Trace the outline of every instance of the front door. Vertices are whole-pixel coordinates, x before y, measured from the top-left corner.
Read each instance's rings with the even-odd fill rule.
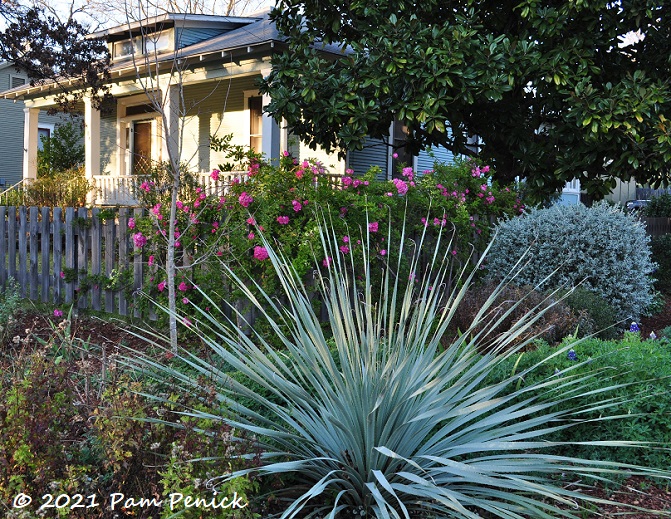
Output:
[[[151,168],[152,146],[152,121],[138,121],[133,123],[132,128],[133,135],[132,138],[133,143],[132,148],[132,174],[140,175],[149,174]]]

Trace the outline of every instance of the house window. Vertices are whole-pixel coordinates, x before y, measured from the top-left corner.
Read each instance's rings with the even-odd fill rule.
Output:
[[[261,153],[262,147],[262,127],[263,115],[262,96],[253,96],[248,98],[248,105],[250,116],[250,149],[258,153]]]
[[[11,89],[19,87],[24,85],[28,82],[26,78],[22,76],[13,75],[11,76],[10,77],[10,87]]]
[[[138,55],[151,54],[165,51],[172,50],[173,46],[173,32],[168,30],[137,36],[127,40],[118,41],[113,44],[113,54],[114,58],[122,58],[134,55]]]
[[[38,150],[42,151],[44,147],[44,141],[50,138],[52,134],[53,130],[53,124],[48,126],[38,126]]]

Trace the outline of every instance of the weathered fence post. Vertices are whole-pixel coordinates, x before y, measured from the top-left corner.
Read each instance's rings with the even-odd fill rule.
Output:
[[[102,289],[100,285],[100,280],[102,257],[101,221],[99,216],[100,208],[93,208],[91,212],[92,223],[91,228],[91,273],[94,277],[95,281],[91,289],[91,306],[93,310],[101,311],[101,297]]]
[[[62,210],[60,207],[54,207],[53,212],[53,222],[52,226],[53,230],[53,264],[54,278],[53,300],[55,304],[60,304],[63,296],[62,292],[63,284],[61,274],[63,271],[63,233]]]

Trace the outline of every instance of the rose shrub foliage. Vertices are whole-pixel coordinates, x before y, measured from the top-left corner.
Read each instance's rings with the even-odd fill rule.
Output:
[[[211,296],[215,291],[221,295],[221,304],[236,300],[235,292],[227,292],[227,284],[221,275],[220,261],[226,261],[237,273],[253,276],[269,294],[277,288],[277,278],[261,239],[261,233],[278,244],[299,274],[305,276],[315,268],[313,252],[320,249],[317,221],[322,215],[331,222],[340,239],[339,255],[349,255],[359,247],[362,234],[368,229],[374,238],[373,246],[380,262],[392,261],[387,251],[387,230],[391,225],[391,238],[398,239],[401,227],[394,225],[408,215],[410,238],[427,228],[434,233],[443,228],[452,228],[455,233],[451,254],[465,263],[473,250],[483,250],[488,240],[490,221],[499,216],[519,214],[525,208],[512,188],[500,186],[492,180],[493,170],[466,160],[452,165],[436,164],[434,170],[419,173],[405,167],[393,181],[376,181],[377,168],[372,168],[360,177],[349,169],[344,176],[329,175],[321,164],[312,160],[299,161],[285,153],[278,165],[273,165],[252,153],[240,154],[238,149],[236,168],[244,167],[244,173],[232,180],[230,175],[214,169],[210,176],[220,194],[208,194],[204,188],[196,187],[185,172],[185,186],[177,203],[176,255],[179,259],[177,278],[178,305],[183,311],[202,300],[196,287]],[[137,253],[141,253],[149,268],[145,290],[159,302],[167,295],[164,266],[170,202],[165,180],[159,177],[142,183],[137,193],[146,211],[146,217],[129,221]],[[320,268],[326,268],[334,258],[323,257]],[[405,279],[415,278],[413,272],[401,272]]]

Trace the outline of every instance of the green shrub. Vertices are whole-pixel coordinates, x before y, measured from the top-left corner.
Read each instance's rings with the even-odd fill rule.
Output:
[[[37,158],[37,170],[38,178],[50,177],[58,173],[75,170],[83,166],[85,160],[84,135],[83,127],[79,124],[72,122],[56,125],[53,134],[49,137],[42,137],[42,149],[38,151]]]
[[[426,245],[420,238],[416,249],[388,240],[387,247],[394,247],[395,262],[380,265],[374,246],[376,237],[367,232],[355,254],[337,254],[342,242],[340,233],[321,223],[317,230],[323,248],[313,254],[316,263],[325,256],[334,258],[325,271],[317,270],[316,288],[325,300],[329,330],[325,333],[311,304],[315,288],[306,286],[291,262],[266,239],[260,239],[284,289],[280,300],[261,289],[255,279],[239,278],[223,263],[222,267],[271,326],[285,350],[277,352],[267,335],[253,328],[249,337],[241,333],[236,318],[199,308],[199,330],[210,325],[218,335],[201,337],[211,351],[209,357],[182,349],[177,358],[181,364],[160,363],[145,357],[128,357],[125,362],[188,394],[213,393],[205,411],[186,404],[183,412],[189,416],[220,421],[257,436],[263,451],[258,467],[222,474],[221,482],[252,473],[291,475],[277,493],[283,500],[282,517],[449,517],[581,517],[579,507],[559,507],[574,502],[603,503],[597,498],[572,490],[564,484],[577,478],[610,477],[630,469],[632,474],[671,476],[668,472],[568,456],[547,455],[546,436],[570,428],[587,411],[601,414],[594,423],[610,424],[610,403],[604,402],[599,409],[582,406],[583,393],[601,372],[578,379],[555,377],[516,389],[519,380],[513,375],[483,386],[482,381],[516,353],[510,345],[543,315],[521,317],[511,329],[490,341],[486,335],[505,315],[491,318],[496,294],[486,300],[471,327],[447,346],[441,343],[455,310],[472,279],[473,273],[453,290],[446,289],[454,258],[440,240],[429,247],[437,252],[421,281],[402,285],[396,275],[401,257],[409,261],[412,272],[419,267],[417,251]],[[382,269],[381,292],[372,290],[372,270]],[[220,366],[227,365],[245,377],[233,377]],[[481,341],[488,341],[485,353],[479,354]],[[241,396],[251,404],[240,405]]]
[[[48,207],[80,207],[86,205],[86,198],[92,187],[86,179],[83,166],[64,171],[55,173],[49,176],[36,179],[27,184],[24,188],[24,204],[29,206]]]
[[[578,336],[583,337],[594,334],[603,339],[615,338],[617,334],[617,329],[615,325],[618,321],[617,314],[614,308],[599,294],[581,287],[576,287],[565,299],[566,304],[581,315],[581,319],[579,321]]]
[[[175,415],[177,395],[167,386],[149,385],[146,381],[123,372],[112,356],[98,357],[94,346],[73,337],[70,318],[53,325],[53,337],[38,343],[29,336],[20,337],[17,347],[0,359],[0,502],[9,504],[19,491],[33,496],[33,504],[14,517],[42,517],[41,513],[33,515],[41,503],[38,497],[48,493],[88,496],[94,496],[99,507],[63,509],[68,517],[83,519],[108,519],[111,493],[122,493],[129,497],[167,500],[170,493],[179,492],[194,498],[213,499],[212,491],[205,485],[209,480],[227,470],[235,470],[253,465],[258,452],[252,438],[231,442],[231,427],[223,423]],[[172,510],[165,504],[160,508],[128,509],[134,517],[145,519],[170,516],[177,511],[183,512],[182,517],[251,517],[255,512],[250,508],[207,511],[202,508]],[[224,496],[236,493],[244,503],[251,501],[259,483],[248,477],[240,477],[221,488]],[[161,402],[149,401],[140,394],[147,391],[160,391],[165,398]],[[190,400],[196,406],[208,395],[193,394],[180,399]],[[172,418],[180,421],[180,428],[166,426],[160,418]],[[206,452],[209,459],[196,462],[190,461]],[[252,458],[247,462],[242,455]]]
[[[656,280],[656,286],[659,290],[668,294],[671,293],[671,234],[665,234],[660,236],[656,236],[651,239],[652,258],[657,264],[657,268],[653,275]]]
[[[649,217],[664,217],[671,218],[671,194],[666,193],[650,199],[649,203],[641,210],[641,215]]]
[[[559,431],[547,439],[566,443],[552,450],[555,454],[577,456],[596,460],[615,461],[666,469],[671,466],[671,405],[671,347],[663,341],[642,340],[639,333],[627,333],[622,341],[608,341],[589,339],[571,345],[576,360],[571,360],[565,351],[547,361],[543,360],[558,351],[542,344],[537,350],[521,353],[508,359],[497,368],[496,375],[488,383],[507,379],[512,372],[525,373],[520,379],[521,387],[532,388],[540,382],[561,379],[570,380],[597,373],[597,377],[591,377],[588,386],[576,401],[559,404],[557,410],[568,411],[572,408],[580,412],[585,420],[568,429]],[[609,441],[628,440],[639,442],[653,442],[650,448],[617,448],[591,444],[591,441]],[[624,419],[601,421],[601,404],[613,405],[608,414],[619,415]],[[533,389],[528,394],[540,396],[539,390]],[[602,391],[614,385],[618,385],[613,391]],[[531,371],[525,371],[534,366],[538,366]]]
[[[499,278],[507,275],[525,251],[529,252],[524,258],[525,267],[516,282],[520,284],[541,285],[544,289],[563,286],[582,286],[603,296],[616,311],[618,320],[637,320],[651,302],[653,297],[651,274],[654,270],[648,238],[641,223],[615,206],[599,203],[590,208],[580,205],[554,206],[547,209],[533,210],[523,216],[500,222],[497,227],[498,233],[487,260],[488,273],[491,278]]]

